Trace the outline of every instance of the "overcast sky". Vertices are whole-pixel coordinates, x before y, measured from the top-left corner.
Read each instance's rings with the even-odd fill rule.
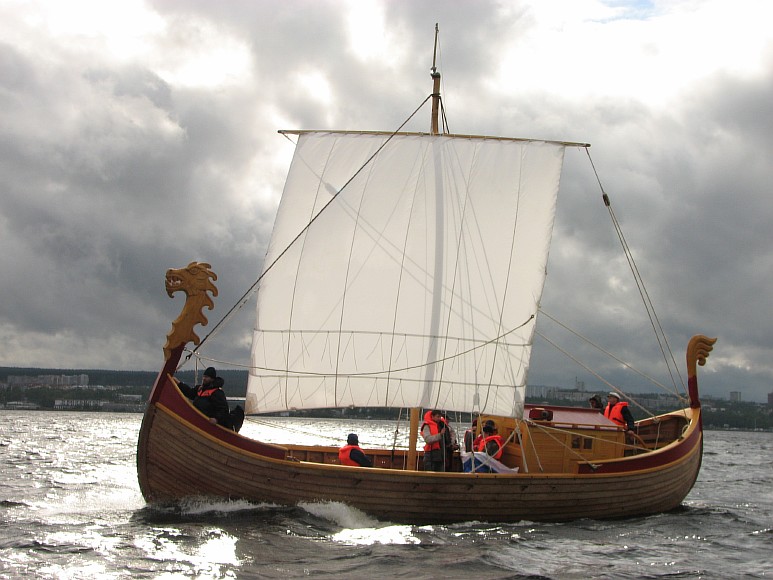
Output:
[[[258,276],[293,147],[278,129],[395,130],[431,91],[430,71],[435,22],[439,23],[444,105],[451,132],[590,142],[592,159],[622,227],[683,375],[684,348],[690,336],[700,332],[720,339],[700,375],[702,392],[722,397],[739,390],[746,401],[762,401],[773,388],[773,25],[773,3],[767,0],[559,1],[305,1],[273,0],[68,1],[0,0],[0,273],[0,366],[155,370],[160,368],[164,338],[182,303],[182,295],[170,301],[163,288],[165,270],[196,260],[212,263],[220,292],[203,337]],[[584,150],[567,150],[543,311],[664,382],[644,312]],[[590,390],[609,390],[599,379],[538,338],[529,382],[572,387],[576,378]],[[246,362],[255,300],[244,307],[245,321],[230,325],[207,352],[219,360]],[[620,369],[577,347],[593,368],[616,385]],[[544,316],[538,330],[571,351],[569,339]],[[408,130],[427,131],[429,111]]]

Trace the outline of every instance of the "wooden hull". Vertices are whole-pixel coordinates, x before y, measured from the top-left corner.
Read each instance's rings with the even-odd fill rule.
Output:
[[[342,502],[384,520],[409,523],[448,523],[473,520],[494,522],[533,521],[564,521],[581,518],[617,518],[665,512],[679,506],[694,484],[701,466],[702,436],[699,407],[688,410],[691,418],[680,439],[658,450],[629,457],[578,465],[578,473],[538,474],[534,473],[500,474],[440,473],[378,468],[364,468],[306,462],[292,459],[287,447],[260,443],[212,425],[188,403],[167,377],[180,355],[175,352],[155,384],[140,432],[137,457],[140,488],[147,502],[165,502],[191,497],[213,497],[292,505],[302,502]]]

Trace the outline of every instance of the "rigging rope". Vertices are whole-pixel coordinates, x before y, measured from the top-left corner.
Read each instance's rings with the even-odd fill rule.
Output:
[[[555,342],[552,341],[539,331],[535,331],[540,337],[569,358],[575,362],[598,379],[600,381],[616,392],[623,392],[620,388],[608,381],[592,369],[573,356],[567,351],[558,346]],[[628,393],[627,398],[638,407],[651,416],[654,416],[654,413],[643,406],[634,399]]]
[[[541,314],[590,345],[648,381],[667,392],[672,392],[666,385],[664,385],[653,377],[637,369],[630,364],[621,359],[577,331],[569,327],[540,308]],[[682,401],[687,401],[688,398],[677,392],[674,392],[677,398]],[[544,338],[542,334],[539,335]]]
[[[614,212],[609,197],[604,188],[592,159],[588,147],[585,150],[602,194],[603,201],[608,210],[612,222],[621,244],[641,297],[669,373],[676,393],[677,385],[674,376],[675,371],[683,390],[685,385],[678,366],[675,361],[674,356],[641,275],[636,264],[631,250],[623,233],[622,228]]]
[[[395,450],[397,446],[397,442],[402,416],[403,409],[401,408],[398,414],[397,422],[396,422],[392,446],[391,451],[391,457],[392,463],[394,460]]]
[[[244,306],[263,278],[274,266],[307,231],[320,216],[338,197],[346,188],[361,172],[420,110],[432,96],[430,93],[404,122],[394,131],[390,135],[350,178],[344,184],[306,225],[298,233],[262,273],[234,305],[218,322],[213,328],[187,356],[186,361],[206,343],[208,339],[216,334],[224,323],[232,317],[234,313]]]
[[[536,318],[532,313],[526,321],[498,336],[492,338],[466,350],[455,354],[419,364],[396,369],[385,369],[374,371],[355,373],[345,373],[337,374],[337,376],[344,377],[371,376],[398,373],[418,369],[437,364],[458,358],[485,347],[492,343],[497,342],[526,325]],[[189,353],[186,357],[186,361],[195,355],[197,359],[206,360],[212,362],[222,363],[243,368],[286,374],[292,374],[298,376],[330,376],[329,372],[320,373],[309,371],[295,371],[291,369],[283,368],[271,368],[237,363],[208,357],[204,357],[197,352],[197,348],[190,350],[186,348]]]
[[[197,360],[196,371],[199,359],[222,363],[226,362],[200,356],[198,352],[207,341],[218,333],[227,321],[246,304],[262,279],[267,274],[346,188],[373,160],[383,149],[434,95],[430,93],[408,117],[378,148],[299,232],[273,261],[268,265],[257,279],[218,322],[208,334],[188,354],[180,367],[195,355]],[[674,369],[684,390],[685,386],[666,336],[621,227],[612,207],[609,197],[604,188],[587,146],[585,150],[600,189],[604,203],[607,208],[632,273],[669,372],[676,396],[682,398],[678,392],[674,375]],[[418,365],[397,369],[390,369],[390,373],[407,371],[457,358],[493,342],[499,340],[527,323],[527,322],[483,344],[454,355]],[[646,379],[666,390],[666,387],[651,377],[642,373],[564,325],[543,311],[552,320]],[[538,331],[538,335],[613,389],[618,389],[558,346]],[[443,100],[438,94],[443,130],[448,133],[448,124]],[[238,367],[287,373],[288,369],[274,369],[229,363]],[[354,373],[346,376],[362,376],[382,374],[387,371],[376,371],[364,373]],[[304,372],[303,375],[315,375],[319,373]],[[651,414],[648,410],[634,401],[642,409]]]

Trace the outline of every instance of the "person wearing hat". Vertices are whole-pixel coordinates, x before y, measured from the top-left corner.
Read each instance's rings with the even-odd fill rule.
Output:
[[[445,434],[445,424],[442,419],[442,414],[440,410],[428,410],[425,414],[420,430],[421,435],[425,442],[423,460],[424,470],[429,471],[443,472],[445,469],[445,454],[444,450]]]
[[[491,420],[487,420],[482,428],[483,436],[477,445],[476,451],[484,452],[495,459],[499,459],[502,455],[504,447],[504,440],[498,433],[495,422]]]
[[[593,396],[589,397],[588,402],[591,408],[595,409],[599,411],[599,413],[604,413],[604,405],[601,398],[598,394],[594,394]]]
[[[368,467],[372,467],[372,461],[364,454],[360,448],[357,434],[352,433],[347,436],[347,444],[339,449],[339,460],[342,465]]]
[[[614,391],[607,394],[607,399],[608,403],[604,410],[604,416],[621,426],[626,426],[628,434],[633,435],[635,427],[634,420],[629,408],[627,402],[621,401],[618,393]]]
[[[484,453],[495,459],[499,460],[503,454],[504,446],[503,438],[499,435],[495,424],[493,420],[486,420],[482,428],[482,433],[476,440],[474,450],[479,453]],[[493,471],[490,465],[479,457],[475,457],[474,464],[474,471],[478,473],[488,473]]]
[[[234,428],[227,399],[223,389],[224,381],[221,377],[217,377],[217,373],[215,367],[208,367],[204,372],[201,384],[196,387],[191,387],[181,381],[178,386],[183,394],[192,401],[194,407],[208,417],[211,423],[215,423],[229,429]]]

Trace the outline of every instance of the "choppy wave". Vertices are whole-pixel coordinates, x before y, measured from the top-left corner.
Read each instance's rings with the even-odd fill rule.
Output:
[[[693,490],[680,508],[666,514],[615,521],[582,520],[568,523],[489,524],[475,521],[443,526],[410,526],[381,521],[343,503],[306,503],[292,507],[236,501],[192,500],[170,504],[145,504],[136,481],[135,446],[141,417],[132,415],[23,412],[4,412],[6,431],[0,463],[3,496],[0,500],[0,577],[75,578],[296,578],[319,575],[340,578],[386,577],[429,578],[765,578],[773,569],[770,553],[773,516],[772,434],[707,432],[703,469]],[[372,432],[365,422],[347,427],[360,432],[362,438],[384,439],[385,425]],[[309,432],[341,433],[340,421],[320,427],[318,420],[306,427]]]

